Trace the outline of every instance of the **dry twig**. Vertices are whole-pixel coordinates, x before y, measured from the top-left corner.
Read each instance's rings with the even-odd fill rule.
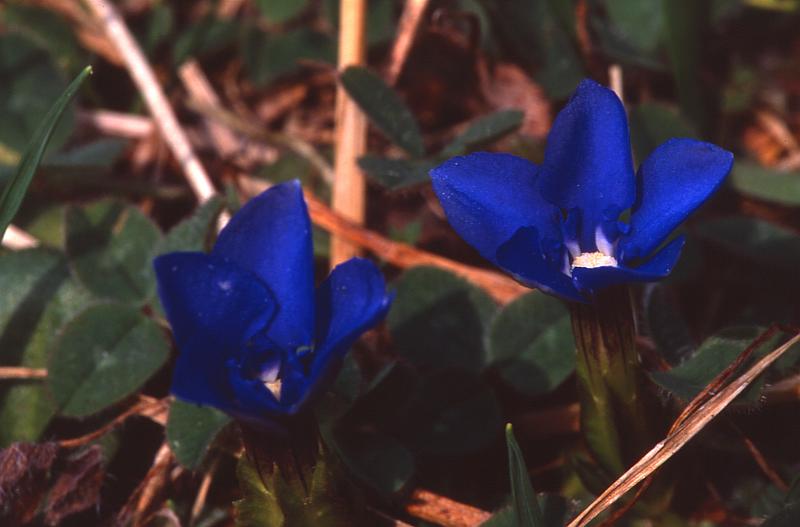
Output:
[[[800,340],[800,332],[785,343],[764,357],[745,373],[709,399],[684,419],[680,425],[652,449],[610,486],[591,504],[574,519],[566,527],[585,527],[601,513],[643,480],[650,476],[697,434],[743,391],[761,373]]]
[[[395,84],[402,71],[412,46],[414,38],[418,30],[424,14],[429,4],[429,0],[406,0],[404,6],[401,16],[398,22],[397,34],[390,55],[389,63],[386,76],[389,84]]]
[[[332,208],[356,224],[362,224],[365,216],[365,179],[357,163],[357,159],[366,152],[367,122],[366,117],[355,102],[347,94],[341,84],[337,88],[335,116],[335,178],[332,191]],[[340,5],[339,47],[338,66],[340,70],[353,65],[360,65],[364,63],[365,47],[365,34],[366,0],[341,0]],[[333,236],[331,243],[331,267],[359,254],[358,248],[337,236]]]
[[[47,370],[42,368],[14,367],[0,367],[0,380],[34,380],[45,379],[47,376]]]
[[[209,177],[196,156],[167,99],[158,83],[154,73],[124,21],[111,2],[102,0],[86,0],[87,4],[103,26],[107,36],[122,56],[127,68],[144,99],[165,141],[181,167],[186,178],[199,201],[204,202],[216,193]]]
[[[357,225],[338,214],[313,195],[310,191],[306,190],[305,197],[312,222],[323,229],[373,253],[385,261],[402,269],[422,265],[436,266],[450,271],[485,289],[499,303],[507,303],[530,290],[501,273],[469,266],[406,244],[387,239],[379,234]],[[251,178],[240,178],[240,186],[245,194],[253,196],[268,188],[269,183]]]
[[[59,445],[64,448],[74,448],[83,446],[93,441],[119,426],[131,416],[138,416],[148,418],[160,425],[165,427],[168,410],[167,400],[157,399],[143,395],[139,395],[137,402],[114,419],[100,428],[80,437],[69,439],[59,441]]]
[[[13,250],[20,250],[35,247],[39,245],[39,241],[34,237],[25,231],[10,224],[3,235],[2,242],[3,246]]]
[[[411,516],[435,523],[444,527],[474,527],[483,523],[491,517],[491,513],[482,510],[433,493],[423,489],[415,489],[410,498],[410,503],[406,506],[406,510]]]

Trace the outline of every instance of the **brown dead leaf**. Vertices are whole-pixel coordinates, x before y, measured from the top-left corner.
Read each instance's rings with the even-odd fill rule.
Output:
[[[30,522],[36,514],[40,502],[47,489],[47,483],[48,473],[56,458],[59,446],[55,443],[32,444],[28,443],[15,443],[0,452],[0,524],[20,525]]]
[[[94,506],[99,502],[101,489],[105,473],[103,466],[102,451],[101,447],[96,444],[69,457],[52,487],[48,496],[45,512],[45,524],[51,526],[57,525],[66,517]]]

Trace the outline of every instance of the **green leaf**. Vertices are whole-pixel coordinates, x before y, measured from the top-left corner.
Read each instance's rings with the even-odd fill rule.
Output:
[[[166,429],[166,436],[171,450],[180,464],[189,469],[198,469],[213,441],[218,434],[232,419],[225,414],[211,407],[205,407],[175,399],[171,404]]]
[[[565,499],[561,495],[545,494],[540,494],[537,497],[539,507],[542,512],[543,525],[547,527],[562,527],[568,523],[570,512]],[[497,512],[488,520],[480,525],[480,527],[519,527],[519,523],[516,520],[515,509],[511,506],[507,506]]]
[[[696,230],[699,235],[720,246],[736,255],[768,268],[793,273],[800,267],[800,237],[795,232],[762,220],[743,216],[731,216],[708,221],[696,225]]]
[[[82,50],[66,17],[59,16],[53,11],[44,8],[28,5],[27,0],[11,0],[6,2],[0,18],[8,31],[22,35],[30,42],[47,52],[51,57],[55,58],[61,70],[75,72],[87,59],[87,53]]]
[[[397,293],[387,321],[398,351],[419,366],[441,368],[453,366],[478,371],[484,367],[486,359],[482,344],[484,332],[496,309],[494,302],[485,292],[466,281],[446,271],[433,267],[415,267],[405,273],[396,284]]]
[[[495,34],[509,50],[513,56],[533,74],[551,98],[560,99],[567,98],[586,75],[573,37],[574,23],[572,12],[574,8],[570,0],[503,0],[481,0],[481,4],[490,15],[496,29]]]
[[[473,453],[487,447],[501,435],[503,423],[499,403],[491,388],[477,374],[457,369],[437,371],[426,376],[408,409],[402,428],[405,442],[417,452],[427,455],[455,456]]]
[[[729,178],[730,183],[737,192],[756,198],[788,206],[800,206],[800,172],[796,171],[792,172],[780,171],[760,166],[753,163],[737,162]]]
[[[643,52],[648,53],[654,52],[663,35],[663,14],[660,4],[660,0],[605,0],[604,3],[607,14],[614,28],[622,39]]]
[[[356,478],[384,497],[390,498],[406,486],[415,472],[415,462],[413,454],[395,438],[377,430],[366,427],[360,428],[336,425],[330,435],[332,445],[347,468]]]
[[[199,207],[187,218],[183,220],[171,229],[158,244],[154,254],[158,255],[170,252],[183,251],[192,251],[203,252],[208,250],[211,245],[210,241],[216,232],[216,221],[223,207],[223,199],[219,196],[214,196]]]
[[[659,385],[673,395],[684,401],[689,401],[702,391],[709,382],[733,362],[762,332],[764,328],[750,327],[737,327],[724,330],[704,341],[695,354],[688,360],[666,372],[651,372],[650,376]],[[763,382],[763,377],[748,389],[745,395],[750,402],[756,402],[758,393]],[[757,357],[761,353],[770,351],[777,340],[772,338],[771,341],[762,346],[753,356]]]
[[[68,323],[54,347],[48,370],[48,383],[54,398],[63,415],[77,417],[90,415],[112,405],[133,393],[163,365],[169,354],[169,346],[161,329],[151,320],[142,315],[137,308],[120,304],[108,303],[91,306]]]
[[[299,61],[308,60],[331,63],[335,63],[335,42],[329,35],[307,28],[301,28],[280,34],[269,34],[257,28],[251,28],[245,35],[241,43],[241,52],[248,73],[254,83],[258,86],[264,86],[281,76],[295,71],[299,66]]]
[[[50,351],[57,334],[64,323],[78,313],[90,300],[89,292],[71,279],[65,258],[57,251],[42,248],[0,254],[0,356],[0,365],[16,365],[34,368],[45,368]],[[0,448],[16,441],[36,441],[55,411],[55,406],[43,382],[18,383],[0,382]]]
[[[665,23],[667,47],[680,102],[682,113],[696,125],[698,129],[705,134],[709,131],[712,102],[699,79],[703,79],[701,60],[705,46],[703,35],[707,20],[708,3],[694,0],[661,0]]]
[[[205,54],[217,51],[234,42],[241,29],[240,23],[229,20],[222,20],[210,15],[197,22],[189,25],[187,29],[177,37],[172,50],[173,62],[178,65],[190,57],[200,57]]]
[[[100,297],[129,302],[145,301],[155,290],[155,282],[151,259],[153,249],[161,239],[160,232],[150,219],[134,207],[114,201],[106,200],[82,207],[68,207],[66,214],[66,252],[79,280]]]
[[[781,510],[761,523],[761,527],[795,527],[800,524],[800,502],[795,502],[788,504]]]
[[[5,80],[0,85],[0,120],[3,124],[0,128],[0,168],[17,165],[21,159],[23,151],[31,142],[50,110],[52,103],[62,95],[68,84],[47,53],[19,35],[8,34],[0,36],[0,77]],[[74,110],[69,106],[50,140],[50,151],[56,151],[62,146],[71,132],[74,125]]]
[[[800,0],[744,0],[744,3],[749,6],[759,8],[777,11],[787,12],[791,12],[800,10]]]
[[[237,527],[284,527],[284,517],[275,495],[266,488],[254,464],[249,460],[247,454],[242,454],[237,465],[237,477],[242,497],[243,498],[234,502],[235,523]]]
[[[569,313],[561,301],[538,292],[532,292],[521,297],[503,309],[493,321],[490,328],[487,349],[493,369],[507,383],[522,394],[533,396],[548,393],[560,385],[575,370],[575,348]]]
[[[23,153],[13,179],[7,183],[0,198],[0,239],[2,237],[17,211],[32,179],[46,150],[55,128],[66,108],[77,92],[84,80],[92,72],[91,67],[87,67],[74,79],[63,94],[59,97],[46,115]],[[8,127],[8,122],[3,124]]]
[[[509,464],[509,470],[512,499],[512,508],[514,513],[516,527],[545,527],[544,519],[531,483],[524,457],[516,441],[511,424],[506,424],[506,436]]]
[[[681,313],[670,297],[667,289],[661,285],[655,285],[648,289],[644,303],[646,324],[649,334],[657,346],[659,354],[670,364],[675,364],[679,362],[687,355],[695,350],[695,345],[691,337],[689,328]]]
[[[442,150],[441,155],[445,157],[450,157],[464,154],[470,150],[493,142],[515,131],[522,124],[524,113],[518,110],[502,110],[479,118],[472,122],[467,129],[456,137]]]
[[[436,166],[434,162],[411,160],[384,158],[372,155],[366,155],[358,159],[358,166],[373,179],[390,190],[398,190],[424,183],[429,182],[429,171]]]
[[[378,76],[366,68],[352,66],[345,69],[340,76],[340,82],[347,92],[367,116],[372,124],[394,143],[404,149],[411,155],[417,157],[424,155],[425,149],[418,123],[409,109],[397,93]]]
[[[693,138],[697,136],[692,127],[679,113],[670,107],[659,103],[644,103],[635,107],[630,113],[630,122],[631,138],[635,155],[639,163],[643,162],[656,147],[669,139],[677,137],[688,138]]]
[[[308,2],[303,0],[256,0],[255,5],[267,21],[272,24],[282,24],[292,19],[305,10]]]

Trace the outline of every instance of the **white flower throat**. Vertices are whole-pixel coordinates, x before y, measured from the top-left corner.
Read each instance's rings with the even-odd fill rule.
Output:
[[[580,252],[577,242],[571,245],[570,252],[573,257],[570,266],[570,270],[580,267],[581,268],[618,267],[618,262],[614,256],[611,256],[615,250],[614,244],[610,243],[598,226],[595,233],[595,241],[598,251],[592,252]]]
[[[580,254],[571,261],[571,268],[574,269],[577,267],[586,268],[611,267],[617,267],[619,262],[612,256],[607,255],[601,252],[589,252]]]

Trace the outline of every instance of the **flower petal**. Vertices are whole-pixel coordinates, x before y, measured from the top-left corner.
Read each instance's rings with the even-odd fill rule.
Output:
[[[591,80],[583,80],[568,103],[557,116],[548,137],[544,161],[540,168],[539,185],[544,198],[565,211],[581,210],[580,241],[584,252],[594,250],[596,227],[605,221],[614,219],[624,210],[630,207],[634,200],[635,185],[630,141],[625,110],[619,99],[613,92]]]
[[[313,253],[310,222],[300,183],[295,180],[272,187],[251,200],[235,215],[221,232],[212,253],[216,256],[228,259],[257,275],[272,290],[279,308],[270,330],[271,338],[286,349],[311,344],[314,319],[314,284]]]
[[[588,292],[623,283],[656,281],[667,276],[675,265],[685,242],[685,236],[680,236],[669,243],[650,260],[637,268],[620,267],[574,268],[572,272],[574,281],[580,290]]]
[[[549,293],[555,294],[569,300],[584,301],[569,277],[547,260],[539,250],[539,238],[536,229],[532,227],[522,227],[511,238],[497,250],[497,258],[500,266],[513,275],[515,279],[530,287],[535,287]]]
[[[495,263],[497,248],[509,239],[520,227],[535,226],[543,239],[560,239],[557,222],[558,210],[543,200],[536,188],[538,167],[527,160],[508,154],[479,152],[466,156],[452,158],[431,171],[433,187],[445,211],[449,222],[460,236],[479,251],[482,256]]]
[[[638,194],[631,217],[631,229],[629,234],[620,240],[620,257],[625,261],[646,256],[663,241],[676,226],[705,201],[720,185],[732,167],[733,157],[731,153],[712,144],[691,139],[672,139],[659,146],[643,163],[638,174]]]
[[[275,305],[270,291],[256,276],[216,257],[200,253],[171,253],[158,257],[154,260],[159,296],[173,331],[179,353],[173,377],[172,391],[178,397],[200,404],[207,404],[229,411],[235,406],[230,388],[226,380],[225,365],[230,358],[237,354],[245,342],[268,324],[275,311]]]
[[[384,317],[390,306],[392,298],[387,293],[384,278],[380,271],[371,261],[360,258],[353,258],[337,266],[319,287],[316,296],[318,315],[315,335],[316,341],[312,369],[312,375],[329,359],[329,355],[344,355],[360,334],[376,324]]]

